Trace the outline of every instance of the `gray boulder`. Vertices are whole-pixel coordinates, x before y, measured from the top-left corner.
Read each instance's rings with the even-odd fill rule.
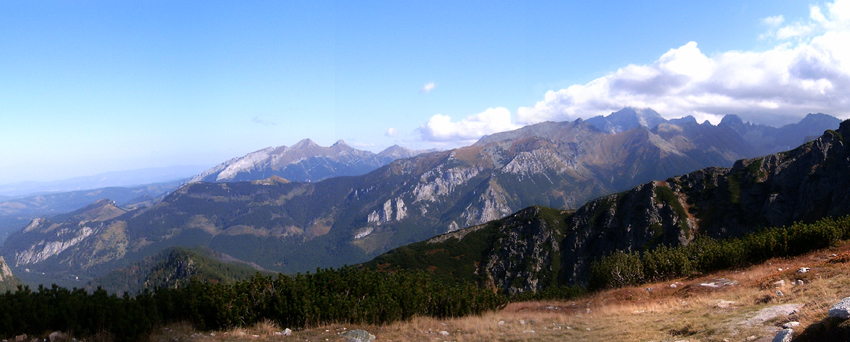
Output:
[[[850,318],[850,297],[848,297],[843,299],[831,307],[828,313],[830,318],[846,319]]]
[[[364,330],[358,330],[352,330],[341,333],[340,335],[346,338],[348,342],[370,342],[374,341],[376,337],[370,333]]]
[[[784,329],[777,334],[772,341],[773,342],[791,342],[793,336],[794,330],[789,328],[788,329]]]
[[[57,342],[70,341],[70,338],[65,334],[61,332],[57,331],[50,333],[48,337],[50,342]]]

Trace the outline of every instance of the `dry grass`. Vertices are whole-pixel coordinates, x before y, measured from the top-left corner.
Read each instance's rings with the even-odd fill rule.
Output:
[[[337,333],[352,329],[364,329],[376,335],[379,341],[648,341],[770,341],[783,323],[793,320],[801,323],[798,332],[825,319],[830,306],[842,298],[850,296],[850,244],[789,259],[776,259],[744,269],[721,272],[702,276],[595,293],[568,302],[550,301],[512,303],[502,310],[478,316],[442,320],[424,317],[382,326],[362,326],[346,324],[336,324],[294,331],[288,338],[273,334],[282,330],[271,322],[263,322],[250,328],[202,334],[194,332],[185,324],[169,327],[171,333],[151,336],[156,341],[190,340],[231,341],[245,340],[268,341],[276,340],[299,341],[345,341]],[[746,324],[760,309],[788,303],[802,304],[802,309],[790,316],[781,316],[764,322]],[[715,288],[700,285],[710,282],[735,284]],[[801,267],[810,267],[811,271],[802,274],[796,271]],[[784,286],[773,285],[783,279]],[[797,280],[802,280],[804,285],[796,285]]]

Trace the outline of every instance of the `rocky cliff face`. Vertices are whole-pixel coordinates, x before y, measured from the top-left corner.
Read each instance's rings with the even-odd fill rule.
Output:
[[[537,291],[557,284],[560,265],[561,242],[566,231],[565,218],[572,212],[540,207],[529,207],[502,219],[440,235],[425,241],[400,247],[378,257],[360,266],[371,268],[402,268],[427,270],[447,282],[468,281],[511,294],[530,291]]]
[[[537,291],[549,286],[556,285],[559,264],[560,244],[563,234],[556,219],[548,222],[541,214],[541,207],[531,207],[501,221],[491,249],[487,250],[484,258],[477,271],[486,276],[487,282],[496,288],[511,294],[530,291]]]
[[[14,276],[13,275],[11,270],[5,261],[5,260],[1,255],[0,257],[0,282],[10,279]]]
[[[0,293],[4,293],[7,291],[14,291],[18,285],[24,285],[18,278],[14,276],[11,270],[5,260],[1,255],[0,258]]]

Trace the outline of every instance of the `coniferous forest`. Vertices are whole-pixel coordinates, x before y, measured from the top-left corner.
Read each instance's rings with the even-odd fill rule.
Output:
[[[134,341],[150,334],[155,327],[177,322],[189,322],[198,329],[207,330],[247,326],[268,318],[281,326],[294,328],[341,322],[348,323],[383,324],[419,315],[435,317],[454,317],[480,313],[498,308],[507,302],[504,296],[466,284],[445,285],[421,271],[382,272],[362,269],[346,268],[337,270],[321,269],[313,273],[274,277],[258,274],[250,279],[231,284],[191,281],[188,285],[176,288],[162,288],[132,296],[109,295],[103,288],[90,293],[82,289],[70,290],[56,286],[39,288],[34,291],[26,287],[0,295],[0,337],[12,337],[24,333],[37,336],[61,330],[73,336],[108,335],[117,341]]]

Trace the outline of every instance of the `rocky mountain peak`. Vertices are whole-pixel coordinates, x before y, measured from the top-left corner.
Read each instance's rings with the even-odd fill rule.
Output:
[[[330,147],[322,147],[310,139],[304,139],[289,147],[285,146],[271,147],[256,151],[239,158],[234,158],[216,166],[192,178],[189,182],[226,182],[262,180],[274,175],[296,182],[313,182],[339,176],[361,175],[378,168],[400,158],[414,157],[415,152],[379,155],[366,151],[356,149],[346,144],[344,140],[339,140]]]
[[[586,120],[589,124],[606,133],[617,133],[629,130],[641,126],[651,129],[661,123],[668,122],[660,114],[650,108],[641,108],[625,107],[619,111],[611,113],[607,116],[597,116]]]
[[[698,124],[698,123],[695,117],[689,115],[681,118],[668,120],[668,123],[679,126],[691,125],[695,125]]]
[[[319,145],[315,143],[315,142],[308,138],[307,138],[298,142],[290,147],[290,149],[294,149],[296,150],[308,148],[313,147],[319,147]]]
[[[726,114],[721,120],[721,125],[725,124],[734,127],[742,126],[745,124],[742,119],[738,116],[733,114]]]
[[[385,149],[378,153],[378,156],[383,157],[390,157],[405,158],[413,156],[417,154],[413,151],[404,147],[400,146],[396,144],[389,147]]]
[[[73,212],[55,217],[54,220],[58,218],[61,219],[66,217],[69,219],[89,221],[105,221],[119,216],[128,211],[119,207],[118,207],[116,203],[109,199],[102,199],[85,207]]]
[[[804,129],[815,128],[825,126],[834,126],[838,119],[832,116],[821,113],[810,113],[795,125]]]

